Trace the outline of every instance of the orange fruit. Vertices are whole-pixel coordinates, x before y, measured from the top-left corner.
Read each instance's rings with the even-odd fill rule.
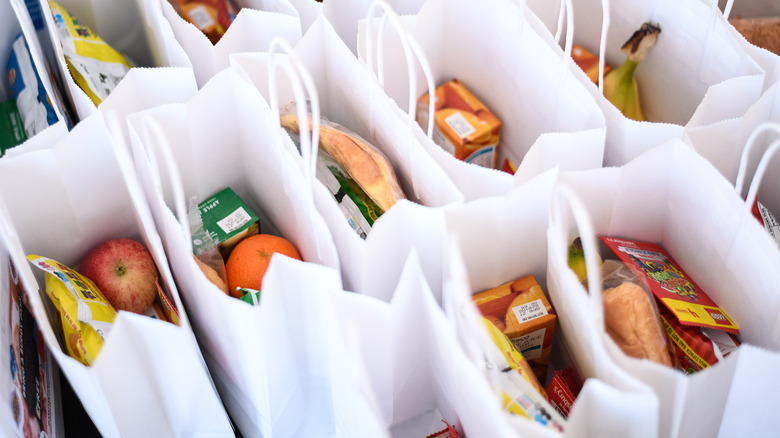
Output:
[[[236,245],[228,258],[226,265],[226,271],[229,291],[232,296],[240,298],[242,292],[237,292],[236,288],[247,288],[261,291],[261,283],[270,263],[273,254],[280,253],[298,260],[303,260],[292,243],[281,237],[268,234],[257,234],[244,239]]]

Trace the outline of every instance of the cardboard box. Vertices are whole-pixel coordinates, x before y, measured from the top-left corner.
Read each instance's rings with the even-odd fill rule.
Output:
[[[490,168],[496,168],[498,153],[498,146],[501,128],[501,121],[456,78],[436,88],[436,99],[434,109],[434,124],[433,141],[460,160]],[[427,93],[418,100],[416,116],[418,122],[423,128],[427,129],[429,117],[429,97]]]
[[[484,317],[490,320],[511,340],[515,347],[529,363],[537,378],[541,383],[546,381],[548,364],[551,350],[556,318],[554,310],[548,301],[541,287],[532,275],[530,275],[474,295],[473,300]]]
[[[204,228],[208,231],[213,240],[217,242],[223,258],[227,259],[231,251],[239,241],[251,235],[259,233],[259,218],[229,186],[216,194],[200,203],[199,207]],[[197,256],[201,253],[203,242],[193,241],[193,250]]]

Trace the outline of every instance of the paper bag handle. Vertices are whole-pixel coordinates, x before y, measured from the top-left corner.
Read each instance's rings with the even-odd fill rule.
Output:
[[[727,0],[726,4],[723,11],[723,15],[726,20],[728,20],[732,9],[733,8],[734,0]],[[714,3],[717,5],[717,2]]]
[[[748,157],[753,149],[757,138],[761,134],[768,131],[774,131],[780,135],[780,124],[775,122],[767,121],[759,125],[750,135],[747,140],[741,156],[739,168],[735,185],[736,192],[741,198],[744,187],[746,177]],[[756,200],[761,181],[767,169],[771,159],[780,147],[780,140],[775,140],[765,151],[760,161],[751,181],[745,203],[749,213]]]
[[[605,61],[607,38],[610,22],[610,13],[609,0],[601,0],[602,8],[602,26],[600,38],[599,55],[599,76],[598,87],[601,95],[604,93],[603,87],[605,71]]]
[[[591,311],[599,328],[604,328],[604,322],[602,300],[602,281],[596,249],[597,247],[595,234],[588,211],[580,199],[572,189],[564,183],[559,183],[553,192],[549,210],[549,228],[559,234],[560,242],[564,242],[564,249],[568,247],[568,232],[569,226],[568,221],[564,221],[564,205],[568,206],[577,228],[583,247],[586,265],[589,295],[591,306]],[[575,276],[574,272],[569,269],[568,274]]]
[[[279,124],[280,116],[277,83],[277,67],[281,67],[287,74],[292,84],[299,127],[300,148],[305,167],[304,171],[312,200],[307,204],[311,210],[315,210],[314,193],[316,181],[316,171],[320,131],[320,107],[317,89],[309,72],[291,46],[282,37],[275,37],[269,44],[270,63],[268,67],[269,89],[269,102],[275,122]],[[304,92],[304,86],[310,101],[312,123],[310,132]],[[318,260],[322,260],[321,246],[319,240],[315,240],[315,247]],[[272,131],[281,145],[281,128]],[[282,50],[288,57],[284,60],[280,60],[277,55],[277,50]],[[287,189],[285,184],[285,192],[289,194]]]
[[[560,7],[556,33],[554,38],[558,42],[560,42],[561,35],[563,27],[564,16],[566,19],[566,30],[564,50],[566,65],[568,69],[568,63],[571,59],[571,53],[573,45],[574,22],[573,19],[573,6],[571,0],[563,0]]]
[[[276,122],[280,121],[280,115],[277,84],[277,67],[281,67],[287,74],[292,84],[298,120],[301,153],[306,167],[307,184],[313,191],[315,179],[320,130],[320,108],[318,94],[311,75],[288,43],[280,37],[275,37],[269,44],[270,63],[268,67],[269,87],[269,103]],[[312,125],[311,131],[307,122],[308,118],[306,111],[306,100],[303,90],[305,88],[310,100]],[[277,55],[278,50],[282,51],[288,56],[286,60],[280,61]],[[281,141],[281,135],[277,129],[275,133]]]
[[[409,81],[409,95],[408,110],[410,131],[415,117],[417,96],[416,83],[416,70],[412,63],[412,54],[416,57],[421,67],[427,83],[429,99],[429,113],[428,124],[426,133],[428,137],[432,139],[433,127],[433,118],[435,103],[435,86],[430,66],[424,53],[418,42],[414,39],[404,27],[395,11],[384,0],[375,0],[370,6],[367,16],[366,25],[366,59],[368,70],[377,80],[380,86],[384,89],[383,48],[383,29],[386,19],[389,19],[400,37],[405,56]],[[372,36],[372,21],[378,8],[381,8],[384,12],[377,38],[377,68],[374,72],[374,62]]]
[[[145,128],[145,134],[147,141],[151,138],[157,146],[168,177],[168,182],[173,193],[174,211],[188,245],[192,244],[191,232],[189,224],[188,213],[185,198],[185,193],[182,183],[181,175],[177,166],[168,141],[164,134],[158,121],[154,119],[148,119]],[[162,185],[160,168],[158,164],[158,159],[153,147],[144,147],[150,165],[154,170],[155,186],[159,188],[162,195]]]

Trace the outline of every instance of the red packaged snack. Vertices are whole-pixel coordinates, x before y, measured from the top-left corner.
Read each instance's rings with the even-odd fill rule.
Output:
[[[575,368],[572,367],[555,371],[551,382],[547,389],[547,394],[551,404],[565,417],[569,415],[572,406],[584,383],[582,378]]]
[[[458,438],[459,436],[454,428],[448,423],[444,420],[441,421],[446,425],[446,428],[438,432],[429,435],[425,438]]]
[[[663,326],[673,346],[674,361],[677,368],[689,374],[697,372],[714,364],[737,348],[740,344],[739,340],[732,334],[717,330],[682,325],[664,306],[658,305]]]

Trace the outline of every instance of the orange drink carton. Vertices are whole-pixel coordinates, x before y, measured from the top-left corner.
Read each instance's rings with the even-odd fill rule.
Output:
[[[537,378],[541,382],[545,382],[551,349],[556,319],[556,315],[541,287],[532,275],[530,275],[476,294],[472,298],[482,315],[489,320],[505,334],[528,362]]]
[[[435,95],[433,141],[460,160],[490,168],[496,168],[501,123],[497,117],[481,102],[456,78],[436,88]],[[426,92],[418,101],[416,116],[417,121],[424,129],[428,127],[429,113],[429,96]]]

